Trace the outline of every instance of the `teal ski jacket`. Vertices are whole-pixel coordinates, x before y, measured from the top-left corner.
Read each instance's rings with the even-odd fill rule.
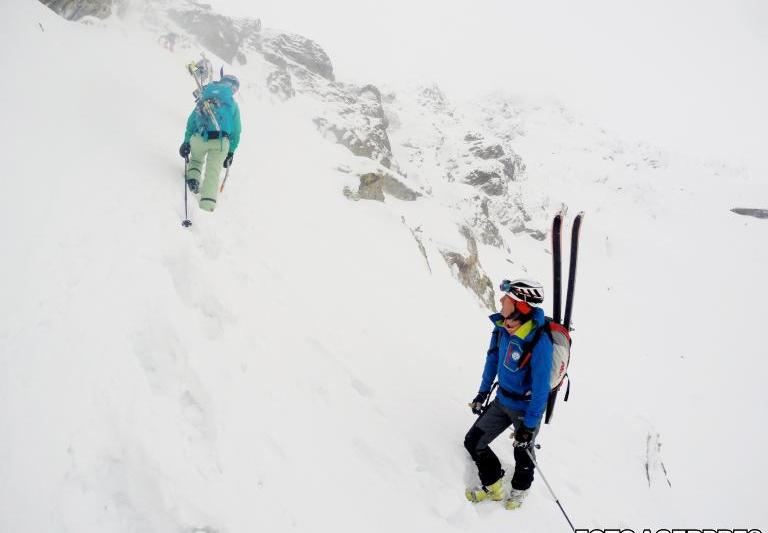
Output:
[[[241,129],[239,106],[234,99],[231,89],[227,83],[213,82],[203,88],[201,100],[210,102],[210,108],[214,114],[224,136],[229,138],[229,152],[235,152],[239,144]],[[188,142],[192,135],[198,134],[208,141],[210,132],[216,132],[217,129],[207,112],[202,107],[200,102],[191,113],[188,118],[183,142]]]

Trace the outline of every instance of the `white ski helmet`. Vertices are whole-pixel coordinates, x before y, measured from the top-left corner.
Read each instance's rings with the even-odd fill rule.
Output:
[[[542,303],[544,299],[544,289],[541,283],[532,280],[524,279],[517,279],[515,280],[503,280],[500,285],[500,290],[505,293],[518,300],[523,301],[532,305],[538,305]]]

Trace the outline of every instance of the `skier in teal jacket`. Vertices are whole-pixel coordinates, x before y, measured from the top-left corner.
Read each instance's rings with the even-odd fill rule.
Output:
[[[185,176],[188,188],[194,193],[200,193],[199,205],[202,210],[213,211],[216,207],[219,177],[222,167],[228,168],[231,164],[240,140],[241,128],[239,108],[233,97],[239,88],[239,81],[234,75],[224,75],[220,80],[204,86],[197,105],[188,118],[183,142],[179,150],[180,155],[188,160]],[[205,175],[202,187],[200,187],[203,166],[205,166]]]

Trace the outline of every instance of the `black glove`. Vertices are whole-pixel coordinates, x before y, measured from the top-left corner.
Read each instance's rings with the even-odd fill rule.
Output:
[[[483,405],[489,394],[489,392],[484,392],[480,391],[476,396],[469,405],[473,413],[478,415],[482,414],[482,409]]]
[[[234,153],[229,151],[223,163],[223,168],[227,168],[231,165],[233,158]]]
[[[519,426],[515,432],[514,437],[515,442],[513,446],[519,447],[526,448],[531,446],[535,430],[535,428],[527,428],[524,424]]]
[[[190,153],[190,144],[187,142],[183,142],[179,149],[179,153],[181,157],[186,159]]]

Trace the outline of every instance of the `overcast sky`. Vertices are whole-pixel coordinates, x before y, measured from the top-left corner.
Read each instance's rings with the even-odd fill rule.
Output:
[[[556,1],[506,0],[450,1],[424,0],[259,0],[209,0],[220,12],[261,18],[264,25],[306,35],[320,43],[330,56],[339,80],[386,84],[394,88],[409,82],[436,82],[453,98],[477,95],[497,89],[556,97],[580,113],[626,136],[645,139],[671,149],[768,168],[761,158],[768,136],[768,0],[604,0]]]

